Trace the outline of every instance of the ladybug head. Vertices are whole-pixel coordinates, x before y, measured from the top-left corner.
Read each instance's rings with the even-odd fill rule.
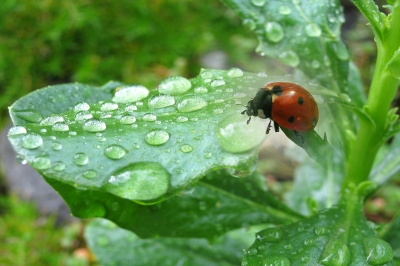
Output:
[[[245,105],[246,109],[242,112],[241,113],[242,115],[246,114],[251,117],[252,116],[256,116],[258,115],[258,111],[254,104],[254,101],[252,100],[250,100],[247,105],[246,107]]]

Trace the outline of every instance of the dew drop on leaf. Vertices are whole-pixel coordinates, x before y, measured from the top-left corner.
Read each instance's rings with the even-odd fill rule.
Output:
[[[33,167],[38,170],[42,170],[49,169],[51,167],[51,163],[50,158],[46,155],[40,155],[42,156],[38,156],[33,159],[32,166]]]
[[[27,132],[26,128],[22,126],[13,126],[15,127],[11,127],[8,132],[8,136],[10,136],[22,134],[26,134]]]
[[[252,19],[248,18],[243,20],[243,25],[249,29],[253,31],[254,30],[256,29],[256,22]]]
[[[89,158],[85,153],[81,152],[76,154],[75,155],[73,159],[74,163],[79,166],[85,165],[89,162]]]
[[[69,127],[68,125],[64,123],[59,122],[57,123],[52,126],[52,130],[54,131],[61,132],[69,131]]]
[[[88,170],[83,173],[83,177],[87,179],[92,179],[96,177],[97,176],[97,172],[94,170]]]
[[[169,95],[159,95],[151,97],[148,102],[148,107],[151,108],[162,108],[170,106],[175,104],[175,99],[173,96]]]
[[[55,171],[60,172],[58,171],[63,171],[65,169],[66,165],[62,162],[58,161],[59,162],[54,162],[52,166],[52,169]]]
[[[225,81],[222,79],[215,79],[217,80],[213,80],[210,85],[212,86],[210,87],[219,87],[225,85]]]
[[[228,70],[227,76],[229,77],[236,78],[234,77],[239,77],[243,76],[243,71],[241,69],[237,68],[230,68],[232,69]]]
[[[142,162],[131,164],[117,171],[109,178],[108,183],[103,187],[106,191],[123,198],[127,199],[140,201],[145,200],[147,201],[159,198],[166,193],[169,187],[170,179],[170,174],[160,164],[153,162]]]
[[[22,138],[22,140],[21,144],[23,148],[30,149],[35,149],[39,147],[43,144],[43,140],[41,136],[35,133],[31,133],[26,135]]]
[[[106,125],[103,121],[96,119],[90,119],[86,121],[85,122],[83,126],[83,130],[90,132],[98,132],[103,131],[106,129]]]
[[[185,152],[183,153],[188,153],[193,151],[193,147],[192,146],[188,144],[185,144],[180,147],[180,151]]]
[[[127,151],[127,150],[122,147],[123,146],[113,144],[115,145],[111,145],[106,148],[105,147],[104,153],[108,158],[116,160],[121,158],[126,155]]]
[[[283,15],[288,15],[292,13],[292,11],[290,7],[286,5],[283,5],[279,7],[278,12]]]
[[[142,120],[148,122],[152,122],[156,120],[157,120],[157,116],[151,113],[146,113],[148,114],[144,114],[142,118]]]
[[[149,132],[145,135],[145,142],[150,145],[156,146],[161,145],[165,143],[169,140],[170,136],[171,135],[167,132],[163,130],[157,129],[158,130],[153,130]]]
[[[349,59],[350,55],[348,50],[345,44],[341,41],[335,41],[337,42],[332,42],[332,46],[333,50],[334,51],[337,58],[343,61],[345,61]]]
[[[208,79],[212,77],[213,77],[213,73],[209,71],[205,71],[200,74],[200,75],[202,79]]]
[[[184,113],[196,111],[204,108],[208,105],[207,101],[199,96],[187,96],[182,98],[181,98],[177,105],[178,112],[180,112]]]
[[[88,111],[90,108],[89,104],[85,102],[81,102],[83,103],[78,103],[78,104],[74,106],[73,110],[77,113],[83,111]]]
[[[149,93],[149,90],[145,87],[141,85],[125,85],[119,87],[115,89],[112,101],[116,103],[128,103],[141,101],[147,97]]]
[[[305,28],[306,34],[310,37],[317,37],[321,36],[322,30],[321,32],[321,28],[318,25],[314,23],[312,23],[308,24]]]
[[[134,116],[128,115],[124,115],[126,116],[121,117],[120,122],[122,124],[132,124],[136,122],[136,118]]]
[[[296,67],[300,62],[300,60],[298,56],[295,52],[290,50],[291,51],[284,52],[279,55],[279,59],[284,63],[292,67]]]
[[[171,76],[173,77],[169,77],[164,80],[159,84],[158,91],[163,94],[171,95],[173,96],[182,94],[190,90],[191,86],[191,82],[187,79],[183,77],[177,76]]]
[[[272,242],[274,243],[279,242],[282,240],[283,236],[283,231],[279,228],[271,228],[264,230],[256,234],[256,238],[260,241]]]
[[[106,103],[102,103],[100,107],[100,110],[105,112],[108,111],[112,111],[118,109],[118,104],[114,102],[104,102]]]
[[[185,116],[180,116],[178,117],[177,117],[176,121],[182,123],[188,121],[188,118]]]
[[[251,3],[255,6],[260,7],[265,5],[266,1],[267,0],[251,0]]]
[[[51,146],[52,149],[56,151],[57,151],[61,150],[63,146],[62,145],[61,143],[57,142],[53,142]]]
[[[55,124],[56,123],[60,122],[64,122],[64,118],[60,116],[56,115],[52,115],[52,116],[47,117],[43,119],[40,123],[41,126],[51,126]]]
[[[86,120],[93,118],[93,115],[88,111],[82,111],[78,112],[75,116],[75,120],[77,121],[81,121]]]
[[[284,36],[284,31],[282,27],[279,23],[275,22],[267,22],[265,26],[266,37],[272,42],[274,42],[276,43],[282,40]]]
[[[199,86],[195,88],[194,91],[194,92],[200,94],[209,92],[208,91],[208,89],[206,87],[202,86]]]
[[[261,265],[274,265],[285,266],[289,266],[291,265],[290,260],[286,257],[278,255],[270,255],[272,256],[268,256],[265,260],[264,259]]]

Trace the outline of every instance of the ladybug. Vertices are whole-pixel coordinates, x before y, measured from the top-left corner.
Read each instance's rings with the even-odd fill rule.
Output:
[[[266,132],[267,135],[270,130],[272,120],[274,123],[275,132],[279,132],[279,126],[292,130],[296,136],[300,137],[304,146],[304,141],[299,132],[305,132],[313,130],[318,122],[319,114],[317,105],[313,97],[306,89],[299,85],[289,82],[272,82],[259,89],[254,98],[247,103],[246,109],[241,114],[247,114],[249,118],[246,124],[250,124],[251,116],[257,116],[264,119],[270,119]]]

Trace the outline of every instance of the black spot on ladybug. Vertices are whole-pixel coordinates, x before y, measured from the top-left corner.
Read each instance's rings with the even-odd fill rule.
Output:
[[[303,97],[300,96],[298,99],[298,102],[301,106],[304,102],[304,101]]]
[[[293,123],[295,120],[294,116],[290,116],[288,120],[289,123]]]
[[[281,86],[277,85],[272,88],[272,93],[278,96],[282,95],[283,90],[282,90]]]
[[[317,123],[317,118],[314,116],[312,120],[312,126],[315,127]]]

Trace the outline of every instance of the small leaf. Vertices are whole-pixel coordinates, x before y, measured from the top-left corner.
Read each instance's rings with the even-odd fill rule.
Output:
[[[217,266],[222,265],[239,265],[243,254],[242,250],[252,242],[255,237],[249,231],[241,230],[231,232],[216,239],[211,243],[204,239],[160,238],[150,239],[144,240],[139,238],[133,233],[120,228],[114,224],[106,220],[97,219],[93,221],[86,227],[85,234],[86,241],[101,265],[118,265],[122,266],[138,265],[182,265],[192,266],[213,265]]]
[[[394,54],[392,58],[390,60],[387,66],[389,71],[395,78],[400,79],[400,47]]]

